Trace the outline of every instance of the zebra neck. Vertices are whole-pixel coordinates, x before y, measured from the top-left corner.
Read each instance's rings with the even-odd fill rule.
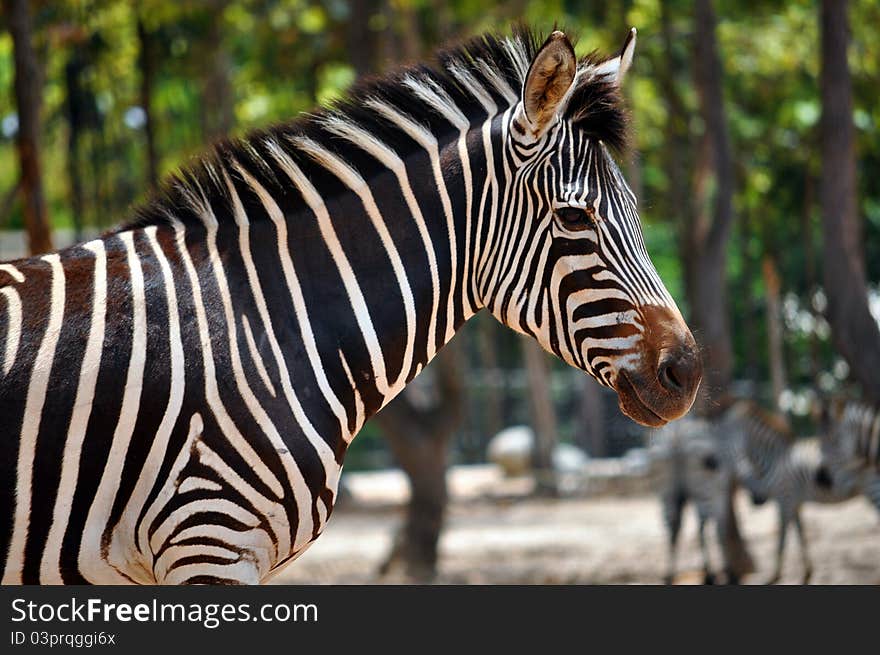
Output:
[[[333,225],[341,224],[337,239],[329,238],[337,266],[348,258],[352,272],[343,295],[337,297],[340,313],[357,317],[356,327],[349,322],[354,339],[339,346],[340,358],[357,404],[363,408],[349,436],[350,440],[370,417],[399,394],[452,339],[465,322],[481,309],[476,278],[473,272],[479,258],[480,198],[485,189],[487,164],[484,152],[469,152],[469,130],[462,130],[458,135],[437,136],[436,142],[407,157],[403,167],[388,165],[357,192],[335,199],[330,217]],[[344,222],[357,220],[358,249],[350,247]]]
[[[314,142],[300,141],[295,155],[279,148],[269,152],[303,202],[297,206],[284,205],[291,194],[268,189],[245,168],[233,164],[236,173],[227,177],[235,220],[233,230],[223,221],[218,228],[207,221],[210,239],[218,245],[217,257],[236,268],[239,284],[248,289],[243,307],[253,302],[252,317],[242,320],[242,333],[257,362],[268,351],[276,356],[264,366],[269,383],[280,377],[296,381],[297,387],[314,391],[298,394],[306,415],[322,435],[333,429],[321,421],[338,422],[342,438],[347,444],[367,419],[398,394],[451,339],[464,322],[480,308],[473,269],[480,255],[477,234],[489,228],[478,219],[487,209],[487,144],[491,124],[477,126],[477,152],[468,151],[469,128],[446,138],[425,139],[427,146],[403,159],[388,153],[371,175]],[[314,170],[301,168],[303,152],[342,184],[316,186]]]

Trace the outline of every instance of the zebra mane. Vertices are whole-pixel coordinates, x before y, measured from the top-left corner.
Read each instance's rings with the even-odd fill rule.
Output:
[[[388,108],[430,132],[440,143],[460,129],[463,121],[470,123],[501,113],[518,103],[529,66],[544,39],[540,34],[520,25],[509,38],[488,32],[436,53],[431,62],[406,65],[383,75],[359,79],[346,95],[329,106],[267,128],[255,130],[242,137],[220,140],[204,154],[174,172],[135,213],[134,218],[116,231],[172,222],[196,222],[206,207],[213,209],[218,221],[230,210],[229,178],[240,180],[242,168],[267,189],[284,195],[283,176],[268,151],[279,148],[296,163],[321,191],[334,189],[325,169],[299,146],[304,143],[316,144],[352,163],[366,180],[380,167],[340,133],[339,125],[353,125],[375,137],[402,157],[418,148],[412,136],[387,119]],[[594,52],[581,59],[574,88],[569,93],[564,116],[618,154],[626,148],[628,119],[618,87],[605,77],[590,74],[589,69],[607,60]],[[386,108],[386,115],[376,109],[377,104]]]

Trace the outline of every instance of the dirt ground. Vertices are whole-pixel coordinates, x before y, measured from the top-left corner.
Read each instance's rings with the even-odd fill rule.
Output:
[[[665,534],[658,501],[653,495],[547,500],[509,492],[506,497],[457,492],[453,483],[453,499],[442,540],[438,584],[660,584],[666,565]],[[344,584],[397,582],[401,579],[379,579],[375,572],[390,547],[392,535],[402,516],[400,482],[377,484],[360,495],[359,501],[343,504],[333,515],[322,537],[297,561],[291,564],[273,580],[281,584]],[[862,497],[837,505],[806,505],[803,515],[814,566],[813,584],[880,584],[880,516]],[[773,566],[776,538],[776,508],[770,503],[755,508],[744,494],[737,500],[743,529],[759,570],[744,581],[758,585],[768,578]],[[698,583],[700,565],[695,516],[689,510],[681,534],[678,584]],[[793,532],[789,536],[782,583],[799,583],[802,569],[797,541]],[[712,533],[712,552],[716,566],[721,561]]]

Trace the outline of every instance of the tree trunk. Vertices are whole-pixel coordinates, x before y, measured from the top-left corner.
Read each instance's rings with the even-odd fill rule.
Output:
[[[699,108],[705,127],[705,133],[698,162],[711,162],[711,169],[715,182],[715,192],[710,219],[708,214],[701,215],[708,205],[699,207],[692,223],[692,263],[689,287],[691,314],[690,320],[702,348],[704,375],[696,410],[704,414],[714,414],[713,399],[726,392],[732,380],[733,353],[729,323],[726,282],[726,248],[733,220],[733,165],[724,106],[722,81],[723,73],[716,37],[716,18],[712,0],[697,0],[695,4],[693,65]],[[729,487],[726,502],[726,515],[719,528],[719,538],[728,575],[731,580],[738,580],[754,569],[752,559],[740,532],[734,502],[736,486],[733,482]],[[694,195],[701,196],[699,186],[706,183],[709,166],[699,166],[695,173],[699,184]]]
[[[814,242],[813,222],[814,188],[815,183],[813,175],[809,168],[805,171],[802,228],[803,246],[805,265],[805,280],[804,285],[808,292],[811,312],[815,312],[813,300],[819,287],[816,269],[816,250]],[[814,384],[818,385],[819,374],[821,369],[820,358],[820,346],[818,336],[814,329],[809,334],[810,371],[810,377]]]
[[[376,0],[351,0],[349,4],[350,14],[346,29],[346,38],[350,61],[359,77],[374,72],[377,62],[377,41],[376,34],[369,26],[370,19],[379,6]]]
[[[608,453],[607,436],[604,427],[604,413],[602,403],[602,388],[591,376],[583,375],[583,390],[579,407],[580,430],[577,440],[577,445],[586,451],[590,457],[599,458],[606,457]]]
[[[772,256],[768,254],[763,257],[762,268],[765,285],[769,364],[774,405],[776,409],[780,409],[780,397],[787,386],[784,353],[783,331],[780,300],[781,282]],[[786,415],[780,413],[781,418]]]
[[[449,3],[444,0],[430,0],[433,23],[436,34],[437,41],[442,44],[446,42],[454,33],[453,17],[454,13]]]
[[[668,180],[668,193],[667,202],[669,217],[677,227],[678,249],[682,264],[685,295],[689,302],[693,295],[693,274],[696,251],[694,244],[694,212],[693,192],[688,173],[691,163],[689,159],[690,144],[689,116],[676,81],[676,72],[685,65],[677,55],[674,46],[677,40],[671,20],[669,3],[660,3],[661,30],[664,46],[663,65],[658,67],[658,80],[666,106],[667,116],[665,128],[665,146]]]
[[[416,407],[407,397],[406,391],[389,403],[374,419],[385,434],[395,458],[408,476],[411,494],[405,520],[395,537],[391,551],[379,571],[383,575],[400,570],[413,582],[430,582],[436,574],[439,538],[442,529],[447,501],[446,473],[448,443],[461,422],[463,413],[463,395],[460,344],[453,343],[448,345],[432,364],[439,401],[436,406],[427,409]]]
[[[556,414],[551,395],[551,380],[548,359],[549,357],[536,341],[525,337],[520,340],[527,373],[529,402],[535,439],[535,445],[533,453],[533,466],[537,493],[554,495],[558,492],[552,460],[552,454],[558,435]]]
[[[87,128],[88,106],[89,95],[83,87],[83,72],[86,66],[82,53],[84,49],[82,43],[75,43],[72,47],[71,56],[65,68],[66,100],[66,114],[68,125],[67,173],[70,189],[71,211],[75,241],[81,241],[83,232],[85,208],[84,189],[81,171],[81,150],[82,136]]]
[[[716,18],[711,0],[697,0],[695,7],[694,72],[699,105],[711,151],[712,170],[715,182],[715,193],[712,208],[712,219],[705,234],[695,245],[697,250],[693,274],[693,296],[691,300],[692,320],[702,343],[704,368],[703,390],[710,398],[726,391],[732,378],[733,358],[729,324],[726,285],[726,247],[733,219],[733,172],[731,152],[724,106],[722,85],[723,73],[716,38]]]
[[[19,157],[21,186],[23,197],[24,219],[27,232],[29,252],[33,255],[53,250],[42,180],[39,148],[41,124],[40,116],[41,112],[42,77],[32,42],[32,24],[27,0],[6,0],[5,6],[8,25],[13,40],[14,52],[15,79],[14,83],[18,120],[17,148]]]
[[[203,88],[202,125],[204,141],[210,142],[228,136],[234,125],[234,96],[231,84],[231,61],[224,42],[223,25],[223,12],[227,4],[227,0],[217,0],[211,4],[208,33],[206,38],[204,59],[207,63],[206,77]]]
[[[16,205],[16,200],[20,197],[21,183],[21,179],[16,179],[13,185],[4,195],[0,203],[0,230],[8,222]]]
[[[500,369],[497,350],[497,331],[500,326],[489,314],[485,312],[473,319],[476,324],[480,365],[485,377],[485,396],[482,407],[482,416],[481,427],[485,438],[489,439],[495,435],[504,428],[503,405],[502,401],[504,376]]]
[[[379,10],[383,18],[384,28],[378,36],[377,52],[378,56],[378,66],[380,70],[384,69],[400,61],[403,56],[403,50],[405,46],[401,41],[397,33],[396,26],[395,13],[391,0],[380,0],[380,5]]]
[[[157,51],[156,52],[154,35],[148,31],[141,18],[137,19],[137,31],[140,49],[139,56],[140,78],[140,104],[145,116],[144,133],[146,149],[147,177],[147,184],[151,187],[156,187],[159,179],[159,171],[158,156],[156,146],[153,113],[153,92],[155,81]]]
[[[880,403],[880,330],[868,307],[861,221],[858,215],[853,116],[852,84],[847,59],[848,34],[847,5],[846,0],[822,0],[820,14],[822,62],[821,80],[822,116],[820,125],[822,148],[822,173],[821,196],[824,245],[824,283],[828,301],[827,313],[835,346],[848,363],[853,377],[862,387],[865,396]]]
[[[424,45],[422,41],[421,30],[415,8],[411,2],[395,3],[391,9],[394,19],[393,23],[395,36],[401,44],[401,53],[405,61],[413,62],[419,59]]]
[[[748,379],[759,379],[762,374],[760,362],[761,356],[760,351],[751,344],[758,344],[758,326],[756,318],[756,307],[757,303],[752,290],[753,284],[752,272],[758,264],[753,260],[749,247],[753,232],[753,221],[749,212],[743,212],[739,217],[740,250],[741,266],[743,273],[740,278],[736,293],[744,310],[738,318],[738,328],[741,332],[743,341],[746,345],[744,356],[744,376]]]
[[[738,584],[746,574],[754,572],[755,568],[753,559],[750,554],[738,526],[738,521],[734,501],[737,486],[735,481],[731,480],[727,489],[727,496],[723,516],[717,527],[718,535],[723,557],[725,571],[728,583]]]

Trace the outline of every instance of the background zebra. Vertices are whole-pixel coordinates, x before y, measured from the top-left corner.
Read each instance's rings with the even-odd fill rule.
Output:
[[[467,319],[485,306],[499,320],[617,391],[623,412],[654,427],[686,413],[702,376],[693,338],[645,252],[634,197],[609,153],[624,146],[626,122],[618,88],[633,58],[634,29],[617,57],[576,59],[569,38],[556,31],[540,46],[529,32],[502,39],[487,35],[439,55],[436,65],[417,65],[361,86],[335,107],[219,146],[176,177],[125,226],[87,244],[0,266],[0,343],[4,344],[0,401],[6,451],[1,461],[3,583],[255,583],[264,581],[301,553],[321,533],[332,509],[346,447],[364,423],[416,376]]]
[[[687,417],[653,431],[651,445],[652,459],[658,469],[658,484],[668,539],[668,558],[665,584],[673,584],[677,567],[678,541],[683,512],[688,503],[692,503],[697,511],[699,540],[703,564],[704,584],[715,583],[705,529],[708,522],[723,523],[726,516],[726,494],[733,477],[733,472],[725,459],[711,421],[703,418]]]
[[[824,434],[823,445],[823,461],[835,486],[852,489],[857,493],[863,493],[880,512],[880,410],[877,406],[862,402],[837,400],[831,403],[823,413]]]
[[[765,411],[755,402],[748,400],[738,400],[724,414],[718,423],[719,438],[723,441],[726,452],[725,457],[729,459],[740,483],[750,492],[755,503],[760,504],[771,498],[776,502],[779,514],[779,523],[775,569],[768,583],[773,584],[780,579],[787,533],[790,525],[794,524],[800,545],[803,568],[803,584],[808,583],[812,574],[812,563],[809,555],[807,541],[800,515],[800,507],[806,502],[838,503],[850,499],[857,493],[852,485],[841,484],[835,480],[823,458],[819,443],[816,439],[798,440],[787,426],[780,418]]]

